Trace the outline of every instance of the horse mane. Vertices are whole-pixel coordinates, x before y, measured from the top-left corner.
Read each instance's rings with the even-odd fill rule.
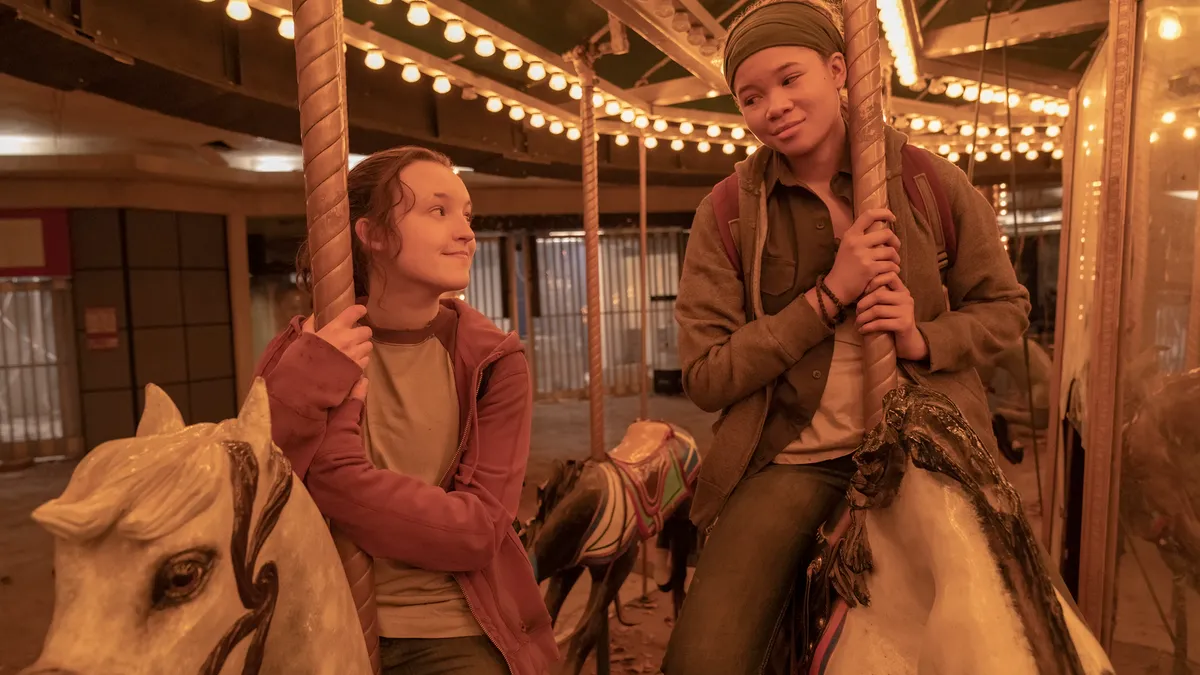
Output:
[[[109,441],[92,450],[78,465],[63,495],[47,502],[33,512],[32,518],[55,536],[68,541],[83,542],[97,538],[114,527],[124,537],[141,542],[154,540],[178,529],[210,507],[224,484],[228,483],[230,457],[227,445],[241,438],[236,420],[228,420],[219,424],[197,424],[171,432]],[[269,463],[276,469],[279,463]]]
[[[554,462],[551,474],[547,479],[538,489],[538,504],[534,522],[544,524],[547,517],[558,505],[566,495],[570,493],[575,486],[587,465],[587,461],[572,460],[558,460]]]

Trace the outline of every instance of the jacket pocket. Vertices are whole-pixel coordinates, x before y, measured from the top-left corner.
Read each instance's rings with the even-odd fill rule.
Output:
[[[520,642],[528,641],[530,633],[550,623],[550,617],[536,580],[526,549],[522,546],[514,530],[508,528],[495,561],[496,594],[500,612],[506,624]]]
[[[787,260],[770,256],[764,254],[762,261],[762,267],[760,279],[760,287],[763,294],[774,296],[778,296],[789,292],[794,287],[796,265],[794,261]]]

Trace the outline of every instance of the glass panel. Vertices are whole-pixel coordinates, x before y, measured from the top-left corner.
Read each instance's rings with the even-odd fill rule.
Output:
[[[1200,220],[1196,191],[1200,188],[1200,116],[1200,53],[1193,48],[1200,35],[1200,9],[1195,2],[1174,4],[1160,0],[1142,2],[1140,63],[1137,70],[1129,175],[1129,223],[1126,236],[1120,343],[1118,393],[1125,431],[1121,443],[1112,656],[1117,672],[1135,674],[1196,672],[1200,659],[1187,657],[1187,650],[1200,655],[1200,598],[1195,590],[1200,579],[1200,421],[1200,349],[1200,268],[1196,264],[1197,226]]]
[[[1109,49],[1100,47],[1094,60],[1081,82],[1078,97],[1075,143],[1072,170],[1070,232],[1065,243],[1068,247],[1066,288],[1057,291],[1066,293],[1065,316],[1061,318],[1064,334],[1059,410],[1081,430],[1084,423],[1083,405],[1091,341],[1088,329],[1092,306],[1098,221],[1101,205],[1106,88],[1109,63]]]

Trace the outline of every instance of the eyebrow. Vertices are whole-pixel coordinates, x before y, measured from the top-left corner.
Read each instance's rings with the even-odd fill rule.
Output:
[[[780,65],[772,71],[772,74],[778,74],[782,72],[801,65],[797,62],[793,62],[789,61]],[[739,99],[747,88],[752,88],[752,85],[744,85],[743,87],[738,87],[737,96]]]
[[[443,199],[451,202],[452,198],[448,193],[440,192],[436,192],[431,195],[435,198]],[[469,209],[473,207],[473,202],[469,199],[465,202],[465,206]]]

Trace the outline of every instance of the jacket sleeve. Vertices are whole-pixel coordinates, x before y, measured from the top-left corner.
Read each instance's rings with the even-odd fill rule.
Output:
[[[683,374],[683,386],[689,398],[704,411],[717,412],[763,388],[788,370],[808,351],[832,334],[806,299],[801,295],[777,314],[746,321],[745,287],[725,254],[709,195],[699,205],[689,236],[675,309],[675,316],[679,326],[679,352]]]
[[[359,420],[363,404],[355,400],[348,401],[331,414],[329,430],[308,471],[306,484],[319,509],[369,555],[395,560],[430,571],[459,572],[481,569],[492,561],[515,517],[529,451],[532,405],[528,368],[523,354],[517,353],[502,358],[494,364],[487,392],[478,405],[476,444],[461,457],[450,491],[389,470],[374,468],[365,454]]]
[[[271,416],[271,428],[273,441],[289,460],[295,473],[303,479],[311,461],[325,435],[330,412],[345,401],[352,387],[362,375],[361,368],[338,350],[314,334],[300,332],[296,321],[270,344],[254,374],[263,377],[267,387]]]
[[[1028,291],[1018,282],[1009,258],[1001,242],[995,213],[989,203],[970,183],[963,171],[936,155],[934,162],[943,185],[947,186],[957,237],[957,259],[946,278],[951,310],[930,321],[918,323],[918,328],[929,346],[929,366],[931,371],[957,371],[986,364],[1020,339],[1027,327],[1030,308]]]

